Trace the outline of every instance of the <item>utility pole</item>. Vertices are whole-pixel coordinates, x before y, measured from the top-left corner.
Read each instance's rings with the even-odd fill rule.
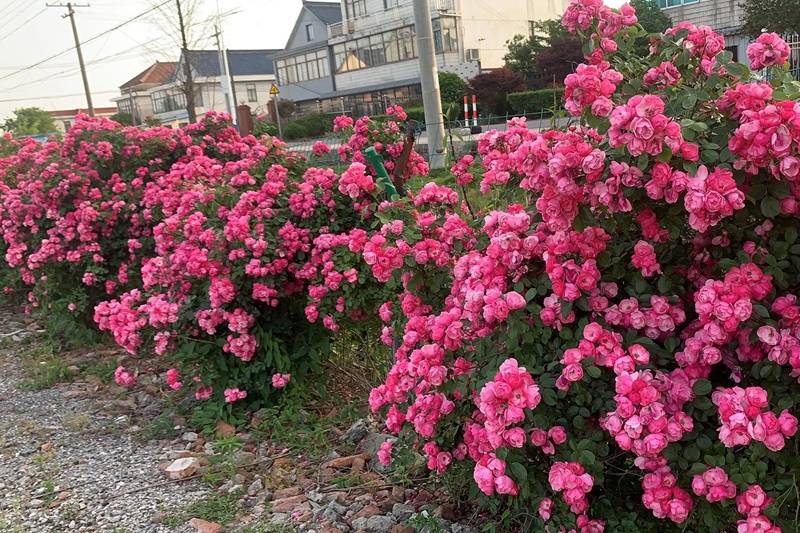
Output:
[[[66,7],[69,12],[61,18],[70,18],[73,35],[79,61],[88,108],[88,112],[89,116],[94,117],[94,109],[85,66],[75,20],[75,13],[74,8],[90,7],[89,4],[80,5],[68,3],[66,4],[45,4],[49,7]]]
[[[230,89],[230,83],[227,71],[225,57],[220,37],[221,37],[221,29],[215,25],[215,32],[214,36],[218,50],[218,59],[220,71],[220,82],[225,102],[226,110],[229,115],[230,114],[235,125],[236,122],[236,118],[231,106]]]
[[[131,110],[131,114],[132,126],[136,126],[136,113],[134,101],[134,97],[132,87],[128,87],[129,95],[129,102]]]
[[[414,15],[418,47],[422,92],[426,126],[430,164],[431,168],[444,168],[446,156],[446,147],[444,143],[444,128],[440,95],[440,91],[434,45],[429,0],[413,0]]]
[[[186,36],[186,32],[180,0],[176,0],[177,10],[181,35],[182,53],[184,64],[184,89],[189,123],[196,123],[197,119],[195,105],[195,88],[192,76],[192,69],[190,59],[190,54]]]

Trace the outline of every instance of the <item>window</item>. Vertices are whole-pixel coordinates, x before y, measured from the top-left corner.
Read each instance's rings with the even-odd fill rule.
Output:
[[[151,96],[155,113],[164,113],[178,110],[186,108],[186,99],[184,94],[177,89],[170,89],[153,92]],[[202,98],[196,98],[196,105],[202,105]]]
[[[385,32],[375,35],[334,45],[333,50],[337,74],[396,62],[417,57],[415,46],[415,32],[412,25],[401,29]],[[451,18],[453,27],[439,30],[444,43],[457,48],[457,41],[455,37],[455,20]]]
[[[455,18],[450,17],[443,17],[432,22],[433,30],[434,42],[436,53],[451,52],[458,52],[458,42],[456,24]]]
[[[63,124],[65,131],[66,131],[70,130],[72,125],[71,121],[67,120],[65,120],[64,119]]]
[[[246,84],[247,98],[249,103],[250,102],[257,102],[258,100],[256,86],[255,82],[251,84]]]
[[[657,0],[658,7],[662,9],[673,7],[677,7],[682,5],[686,5],[693,4],[699,2],[699,0]]]
[[[314,40],[314,28],[312,24],[307,24],[305,27],[306,31],[307,41],[310,42]]]
[[[732,60],[735,62],[739,62],[738,47],[737,45],[733,45],[733,46],[726,47],[725,50],[730,51],[733,55]]]
[[[367,15],[366,0],[344,0],[345,5],[346,17],[347,20],[351,20],[358,17],[362,17]]]
[[[130,114],[131,112],[131,104],[129,99],[127,99],[118,102],[117,106],[120,113],[125,113]]]
[[[387,9],[398,6],[400,2],[399,0],[383,0],[384,9]]]
[[[329,76],[328,57],[326,50],[321,50],[316,52],[312,52],[294,57],[276,61],[277,77],[278,84],[284,85],[322,78]]]

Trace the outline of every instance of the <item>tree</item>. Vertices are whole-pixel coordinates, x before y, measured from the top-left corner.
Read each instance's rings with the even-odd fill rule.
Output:
[[[3,130],[10,133],[15,136],[37,135],[57,133],[57,129],[55,121],[51,115],[46,111],[37,107],[27,107],[14,110],[14,118],[10,117],[6,119],[3,125]]]
[[[118,112],[110,117],[110,119],[124,126],[129,126],[133,125],[132,114],[123,112]]]
[[[505,115],[508,111],[506,98],[509,93],[524,91],[528,88],[522,75],[505,68],[479,74],[469,81],[469,90],[477,96],[479,106],[482,111],[498,115]]]
[[[504,57],[505,66],[514,72],[521,74],[530,88],[547,86],[553,82],[542,80],[544,76],[537,62],[537,55],[552,49],[554,42],[562,43],[568,39],[578,42],[576,38],[567,32],[559,20],[548,20],[533,22],[533,34],[527,37],[523,35],[517,35],[505,44],[509,51]]]
[[[746,0],[742,6],[745,12],[744,27],[745,33],[752,37],[756,37],[764,31],[773,32],[780,34],[795,33],[800,33],[800,7],[797,0]]]
[[[438,79],[440,88],[441,100],[444,108],[449,104],[460,102],[463,98],[467,84],[458,74],[440,71],[438,74]]]
[[[630,5],[635,8],[637,17],[639,22],[648,33],[662,33],[673,25],[670,16],[659,8],[656,0],[631,0]],[[649,49],[650,43],[649,38],[644,37],[637,40],[636,47],[636,51],[638,55],[644,57],[649,55]]]
[[[202,12],[205,5],[205,0],[178,0],[166,3],[150,0],[151,5],[158,14],[150,18],[151,25],[162,35],[167,37],[170,42],[170,49],[169,56],[174,56],[174,48],[181,50],[181,59],[182,63],[176,71],[176,79],[178,87],[185,97],[186,107],[190,123],[196,122],[195,102],[201,88],[194,78],[191,67],[192,63],[190,51],[205,47],[211,40],[214,26],[208,17],[204,17]]]
[[[538,87],[551,87],[562,86],[565,78],[574,71],[577,65],[584,62],[584,56],[581,42],[573,37],[554,39],[551,47],[537,54],[536,63],[540,76]]]

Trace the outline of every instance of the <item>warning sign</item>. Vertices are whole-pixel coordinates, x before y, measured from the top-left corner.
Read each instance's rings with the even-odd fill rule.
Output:
[[[269,90],[270,95],[276,95],[280,94],[280,92],[278,88],[275,84],[272,84],[270,91]]]

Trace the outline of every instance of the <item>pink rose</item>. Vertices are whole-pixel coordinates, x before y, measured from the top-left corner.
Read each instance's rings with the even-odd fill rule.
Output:
[[[554,426],[549,430],[548,435],[553,441],[557,445],[563,444],[567,439],[567,435],[565,430],[563,426]],[[795,418],[795,430],[797,421]]]
[[[515,482],[509,477],[505,475],[501,475],[495,479],[495,484],[498,494],[505,494],[515,496],[519,493],[519,488]]]

